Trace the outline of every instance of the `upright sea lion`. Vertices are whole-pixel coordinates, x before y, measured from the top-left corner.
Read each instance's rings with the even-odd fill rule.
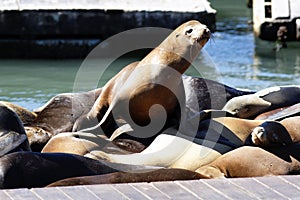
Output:
[[[279,122],[273,121],[267,121],[263,123],[252,131],[252,140],[255,145],[262,146],[267,147],[265,146],[284,145],[288,145],[292,143],[296,143],[300,142],[300,116],[296,116],[294,117],[285,118]]]
[[[121,171],[134,172],[145,172],[160,169],[159,167],[143,166],[127,165],[110,163],[103,161],[98,161],[77,155],[60,153],[50,153],[28,152],[14,152],[0,157],[0,189],[17,188],[22,188],[43,187],[53,182],[66,178],[82,176],[97,175]]]
[[[272,147],[265,149],[258,147],[245,146],[238,148],[223,155],[211,163],[196,170],[195,171],[208,178],[219,178],[250,177],[279,175],[300,174],[300,156],[299,158],[300,149],[299,144],[292,144],[287,146]]]
[[[0,156],[2,156],[10,152],[23,150],[21,151],[29,151],[31,150],[29,145],[25,131],[22,123],[19,117],[12,109],[8,107],[4,104],[0,103]]]
[[[110,137],[114,129],[110,130],[107,127],[114,123],[113,114],[116,119],[120,118],[124,120],[132,126],[133,130],[140,126],[152,125],[151,128],[145,127],[152,130],[152,136],[161,130],[164,125],[165,120],[178,113],[178,109],[176,109],[184,96],[184,91],[181,76],[191,64],[198,55],[201,49],[210,38],[210,31],[206,26],[197,21],[193,20],[183,24],[176,29],[157,47],[138,63],[133,63],[127,66],[115,76],[104,86],[101,94],[88,114],[86,119],[77,124],[74,130],[79,130],[86,126],[90,126],[90,121],[100,121],[98,125],[92,128],[87,129],[84,131],[90,131],[101,126],[105,130],[107,135]],[[141,137],[149,137],[148,133]],[[139,135],[146,131],[139,131]]]
[[[300,86],[281,86],[279,87],[273,87],[267,88],[252,94],[236,97],[227,102],[223,109],[224,110],[231,113],[236,116],[242,118],[254,118],[261,113],[279,108],[293,105],[300,102]]]

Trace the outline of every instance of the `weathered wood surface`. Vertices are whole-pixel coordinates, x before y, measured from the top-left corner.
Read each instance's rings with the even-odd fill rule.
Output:
[[[112,200],[127,199],[134,199],[138,200],[143,199],[223,199],[287,199],[300,199],[300,175],[292,175],[290,176],[282,176],[266,177],[248,178],[218,179],[185,181],[164,182],[142,183],[115,184],[105,185],[90,185],[67,187],[20,189],[0,190],[0,199],[4,200],[8,199],[13,200],[21,199],[25,200],[30,199],[30,200],[67,199],[85,200],[90,199],[108,199]]]

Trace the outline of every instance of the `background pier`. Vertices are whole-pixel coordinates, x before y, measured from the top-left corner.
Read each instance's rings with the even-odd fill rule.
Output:
[[[37,1],[25,0],[5,0],[0,2],[0,57],[9,58],[81,58],[86,56],[97,44],[111,36],[126,30],[141,27],[160,27],[173,29],[184,22],[192,19],[196,19],[209,26],[213,32],[215,29],[215,19],[216,11],[212,9],[208,1],[204,0],[187,0],[183,1],[177,0],[158,0],[154,1],[142,0],[133,0],[129,1],[121,0],[91,0],[87,1],[67,0],[41,0]]]

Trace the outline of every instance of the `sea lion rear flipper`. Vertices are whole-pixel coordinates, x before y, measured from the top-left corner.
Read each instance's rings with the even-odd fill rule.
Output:
[[[0,144],[0,156],[4,155],[9,152],[15,149],[23,143],[27,138],[25,134],[20,134],[16,132],[12,131],[7,132],[5,135],[1,137]]]

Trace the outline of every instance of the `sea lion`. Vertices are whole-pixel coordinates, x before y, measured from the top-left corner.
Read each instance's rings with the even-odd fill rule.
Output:
[[[41,151],[41,150],[51,137],[59,133],[71,131],[75,122],[89,111],[100,94],[102,90],[101,88],[90,91],[79,93],[67,93],[59,94],[50,99],[46,104],[39,108],[34,111],[36,118],[25,126],[26,132],[31,146],[33,151]]]
[[[278,108],[267,112],[265,112],[259,115],[254,119],[259,120],[268,120],[279,121],[289,117],[300,115],[300,103],[298,103],[290,106]]]
[[[285,118],[279,122],[273,121],[267,121],[263,123],[259,126],[253,129],[252,134],[251,132],[252,138],[252,140],[255,145],[262,146],[267,147],[265,146],[280,145],[284,145],[284,146],[292,143],[296,143],[300,142],[300,125],[299,120],[300,122],[300,116],[296,116],[294,117]]]
[[[154,49],[143,59],[139,62],[133,63],[125,67],[104,86],[101,94],[88,114],[86,118],[79,122],[73,130],[92,131],[100,126],[110,138],[115,128],[115,120],[112,118],[124,120],[136,131],[139,127],[138,136],[146,138],[155,135],[164,127],[166,119],[169,119],[178,114],[178,106],[184,98],[184,91],[181,76],[191,64],[198,55],[201,49],[210,38],[210,31],[206,26],[197,21],[193,20],[183,24],[173,31],[159,46]],[[86,127],[90,127],[94,122],[99,123],[95,127],[84,129]],[[147,126],[142,128],[140,126]]]
[[[264,89],[259,91],[254,94],[245,95],[234,98],[227,102],[223,109],[224,110],[231,113],[236,116],[242,118],[254,118],[261,113],[279,108],[293,105],[300,102],[300,86],[275,86],[277,87],[272,87]]]
[[[216,81],[199,77],[189,76],[183,74],[182,79],[184,87],[186,99],[186,107],[190,110],[194,110],[195,114],[203,110],[212,109],[217,110],[221,110],[229,100],[235,97],[245,95],[252,94],[256,93],[253,91],[237,89],[229,86],[225,84],[220,83]],[[191,94],[189,93],[193,93],[197,98],[190,98]],[[193,100],[197,100],[199,102],[193,102]]]
[[[78,137],[76,138],[73,133],[68,136],[61,134],[54,137],[47,143],[42,152],[63,152],[74,153],[95,159],[105,159],[111,162],[131,164],[148,165],[187,169],[194,170],[201,166],[209,163],[221,155],[242,145],[250,143],[250,134],[254,128],[265,122],[260,120],[250,120],[231,117],[224,117],[227,113],[223,111],[211,111],[200,112],[198,116],[194,116],[194,119],[189,119],[193,122],[186,121],[187,125],[183,125],[184,129],[180,132],[175,128],[170,128],[159,134],[147,148],[140,153],[136,153],[127,155],[122,155],[107,153],[108,151],[102,149],[104,145],[102,144],[107,144],[107,140],[101,136],[92,134],[90,137],[84,137],[84,134],[91,134],[89,133],[82,133],[78,132]],[[192,130],[196,129],[198,133],[190,133],[190,127]],[[80,134],[83,134],[81,139]]]
[[[21,120],[24,126],[25,126],[30,123],[37,117],[36,113],[30,111],[22,107],[12,103],[4,101],[0,101],[0,104],[4,105],[9,108],[17,114]]]
[[[245,146],[238,148],[223,155],[211,163],[196,170],[195,171],[208,178],[220,178],[249,177],[266,176],[279,175],[300,174],[300,156],[299,158],[300,149],[299,144],[290,144],[292,145],[284,146],[272,147],[265,149],[258,147],[249,146]]]
[[[76,154],[84,156],[92,151],[97,150],[101,150],[105,152],[110,153],[127,154],[135,151],[133,150],[129,151],[129,146],[126,150],[122,150],[125,148],[120,148],[112,142],[108,140],[105,136],[98,136],[94,134],[82,132],[68,132],[66,133],[61,133],[51,138],[47,144],[44,147],[41,152],[43,153],[48,152],[59,152]],[[132,144],[138,146],[138,149],[140,144]],[[141,150],[137,149],[136,152],[140,152]],[[129,142],[135,142],[134,140]],[[132,146],[131,149],[135,149]],[[145,149],[143,146],[141,148]]]
[[[146,172],[134,173],[122,172],[118,172],[102,175],[89,176],[81,177],[77,177],[65,179],[49,184],[47,187],[67,186],[82,185],[102,184],[123,183],[148,182],[163,181],[191,180],[194,180],[206,178],[200,174],[192,171],[181,169],[159,169],[154,171]]]
[[[197,133],[195,137],[188,136],[188,133],[180,132],[174,128],[170,128],[164,131],[156,137],[152,143],[144,150],[140,153],[135,153],[127,155],[110,154],[98,149],[91,149],[89,153],[84,156],[96,159],[104,159],[110,162],[144,165],[148,165],[195,170],[201,166],[208,164],[223,154],[238,147],[243,145],[248,142],[250,134],[254,128],[265,121],[240,119],[232,117],[220,117],[218,118],[209,119],[201,121]],[[53,145],[50,142],[49,145]]]
[[[2,156],[8,153],[16,151],[31,151],[23,125],[19,117],[12,109],[8,107],[4,104],[0,103],[0,156]]]
[[[97,175],[121,171],[134,172],[143,172],[160,169],[159,167],[144,166],[128,165],[108,163],[108,162],[91,159],[77,155],[61,153],[50,153],[28,152],[15,152],[2,156],[0,159],[0,189],[17,188],[23,188],[42,187],[59,180],[72,177]]]

